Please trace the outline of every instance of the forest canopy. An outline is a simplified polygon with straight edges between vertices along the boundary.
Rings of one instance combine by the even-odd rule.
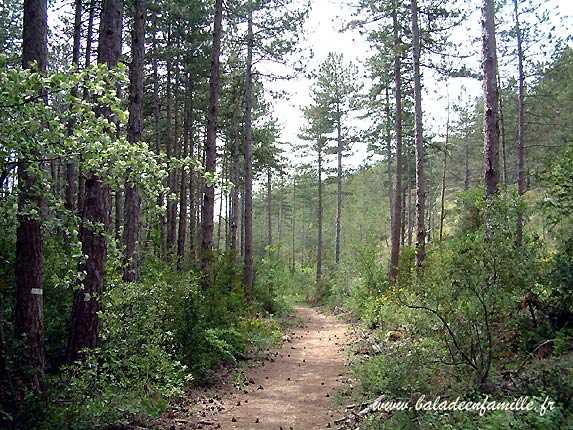
[[[207,1],[199,0],[77,0],[73,2],[7,1],[0,9],[0,428],[22,429],[154,428],[153,420],[180,404],[190,387],[217,383],[219,365],[231,366],[280,345],[288,309],[296,302],[344,313],[376,347],[354,362],[351,371],[359,389],[342,391],[341,398],[360,403],[384,396],[407,401],[443,395],[473,400],[486,393],[498,402],[523,396],[555,403],[550,413],[421,414],[411,410],[361,417],[360,428],[570,428],[573,418],[573,110],[573,49],[567,31],[572,21],[553,2],[505,0],[472,2],[431,0],[341,1],[340,31],[354,35],[367,57],[357,58],[341,51],[323,52],[319,42],[308,38],[308,22],[322,12],[310,2],[291,0]],[[281,89],[309,92],[297,116],[276,108],[289,99]],[[475,95],[456,91],[466,84],[480,89]]]

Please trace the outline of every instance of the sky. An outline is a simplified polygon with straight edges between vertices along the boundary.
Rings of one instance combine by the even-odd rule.
[[[344,22],[350,18],[350,9],[345,3],[349,0],[313,0],[310,14],[305,26],[306,46],[312,48],[314,56],[307,65],[309,71],[318,67],[331,51],[341,53],[347,61],[352,61],[362,69],[361,64],[369,55],[368,44],[357,31],[340,32]],[[425,129],[435,134],[443,134],[445,130],[447,98],[452,102],[471,101],[481,93],[481,82],[474,79],[454,79],[449,81],[447,87],[445,83],[438,83],[427,69],[423,74],[425,88],[422,101],[424,113]],[[282,126],[282,141],[287,142],[296,142],[300,127],[303,123],[301,107],[311,103],[309,79],[303,75],[292,81],[272,84],[282,86],[291,96],[286,100],[275,101],[275,114]],[[475,12],[459,31],[459,37],[480,37],[479,9],[480,1],[474,0]],[[354,154],[346,160],[347,165],[355,167],[361,164],[367,156],[366,144],[358,142],[355,146]],[[556,6],[563,16],[573,17],[573,0],[550,0],[549,4]],[[479,64],[479,56],[473,60],[475,65]]]

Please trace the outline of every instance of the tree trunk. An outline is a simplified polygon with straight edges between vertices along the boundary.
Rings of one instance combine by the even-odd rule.
[[[245,235],[244,242],[244,267],[243,280],[247,290],[247,297],[250,306],[252,304],[253,296],[253,256],[252,217],[252,183],[253,179],[252,164],[252,105],[253,101],[252,86],[252,62],[253,46],[254,42],[252,9],[249,9],[248,16],[247,52],[245,96],[246,109],[245,110],[245,120],[244,173],[244,228]]]
[[[280,261],[281,257],[282,240],[283,224],[283,213],[284,193],[281,188],[281,191],[279,197],[278,219],[277,232],[277,257]]]
[[[236,125],[233,144],[231,168],[231,181],[234,185],[231,194],[231,200],[230,231],[230,248],[233,252],[237,250],[237,237],[239,221],[239,166],[239,126]]]
[[[107,251],[105,233],[109,224],[109,188],[104,186],[96,172],[89,172],[85,181],[85,200],[83,213],[84,217],[80,230],[80,238],[82,245],[82,252],[87,257],[85,262],[80,263],[79,271],[86,274],[81,287],[76,293],[73,306],[67,353],[67,360],[70,364],[77,358],[80,351],[85,348],[92,349],[97,346],[99,331],[99,318],[98,313],[102,308],[103,287],[106,255]],[[123,7],[123,0],[103,0],[99,32],[98,63],[104,63],[111,67],[117,66],[121,53],[121,38]],[[98,109],[100,115],[110,116],[110,108],[101,105]]]
[[[342,154],[343,150],[342,131],[340,106],[337,102],[336,110],[337,118],[336,124],[337,132],[337,203],[335,249],[335,264],[338,266],[340,259],[341,224],[342,200]]]
[[[184,261],[185,251],[185,245],[187,229],[187,171],[185,165],[181,168],[179,210],[179,221],[177,247],[177,262],[179,269]],[[189,157],[189,148],[191,125],[191,115],[192,109],[191,105],[192,89],[192,84],[191,77],[188,75],[184,107],[184,114],[182,159]]]
[[[393,224],[394,217],[393,192],[392,167],[392,146],[391,148],[392,139],[391,132],[392,134],[390,118],[391,117],[390,106],[390,101],[389,90],[388,85],[385,90],[386,102],[385,106],[386,120],[386,139],[387,161],[388,189],[389,207],[390,219],[391,231]]]
[[[16,239],[14,331],[15,339],[24,339],[28,348],[22,358],[30,370],[19,376],[26,387],[30,387],[36,392],[40,392],[44,374],[45,363],[44,350],[43,292],[43,241],[41,219],[42,198],[38,189],[38,176],[29,166],[30,158],[34,158],[35,153],[33,149],[21,159],[17,169],[18,181],[18,209]],[[22,64],[24,68],[30,68],[32,62],[36,62],[38,72],[45,73],[47,65],[47,0],[24,0]],[[30,209],[34,209],[36,214],[28,215]]]
[[[432,239],[433,223],[434,219],[433,217],[434,211],[434,194],[433,171],[433,157],[428,157],[428,165],[429,173],[428,177],[429,181],[428,186],[428,196],[426,208],[427,226],[427,243],[429,244]]]
[[[223,213],[224,191],[224,185],[226,180],[227,162],[227,158],[223,154],[222,167],[222,173],[221,178],[219,198],[219,202],[217,230],[217,238],[216,245],[217,249],[220,249],[221,233],[222,226],[223,222]]]
[[[397,268],[399,259],[402,206],[402,126],[402,110],[401,51],[398,29],[397,3],[395,1],[392,13],[393,28],[394,62],[395,100],[395,127],[396,149],[396,172],[395,193],[393,213],[393,223],[391,237],[391,257],[389,273],[390,278],[395,279],[397,274]]]
[[[421,97],[420,52],[420,31],[418,23],[418,8],[416,0],[411,0],[412,30],[412,46],[414,85],[415,117],[415,135],[416,157],[416,245],[415,265],[419,270],[422,266],[426,255],[425,246],[426,235],[425,224],[425,204],[426,196],[424,170],[424,158],[422,112]]]
[[[160,101],[159,88],[160,86],[158,68],[159,68],[158,61],[156,34],[153,32],[152,45],[152,58],[153,80],[153,106],[154,126],[155,148],[157,154],[161,155],[161,141],[160,118]],[[161,214],[159,218],[160,238],[160,247],[163,252],[165,252],[166,246],[166,218],[164,214]],[[161,192],[157,198],[157,206],[162,207],[165,200],[165,195]]]
[[[522,38],[519,17],[518,4],[517,0],[513,0],[514,6],[518,55],[518,71],[519,93],[519,107],[518,134],[517,175],[518,195],[521,196],[525,193],[525,180],[524,169],[525,151],[524,147],[525,135],[525,108],[524,104],[525,90],[523,64],[523,59]],[[523,215],[520,210],[517,215],[516,244],[518,246],[522,245],[523,227]]]
[[[267,168],[267,245],[272,245],[272,171],[270,165]]]
[[[196,207],[196,173],[191,169],[189,173],[189,253],[191,262],[194,262],[196,257]],[[189,152],[189,156],[193,158],[194,154],[195,142],[193,123],[191,118],[190,141]]]
[[[210,75],[209,105],[208,114],[207,137],[205,144],[205,169],[207,173],[215,173],[216,169],[216,140],[218,120],[219,76],[219,61],[221,46],[223,5],[221,0],[215,0],[215,7],[213,39],[211,54]],[[203,200],[201,210],[201,267],[205,275],[205,282],[204,287],[209,288],[212,284],[212,273],[211,273],[214,221],[214,202],[215,194],[214,185],[205,184],[203,191]]]
[[[406,197],[407,195],[407,189],[403,187],[402,198],[402,210],[401,215],[402,219],[401,228],[401,244],[402,248],[405,244],[406,242],[406,235],[407,217],[406,219],[407,214],[407,210],[408,210]]]
[[[175,156],[175,138],[172,125],[173,111],[173,101],[172,74],[173,62],[168,58],[166,67],[167,71],[166,100],[166,122],[167,126],[166,135],[166,153],[168,161],[168,188],[166,221],[167,223],[166,257],[171,257],[174,250],[176,238],[176,222],[177,204],[173,197],[176,193],[176,171],[174,167],[173,159]],[[172,43],[171,34],[168,35],[168,44]]]
[[[292,256],[292,260],[291,273],[295,274],[295,231],[296,221],[295,223],[296,207],[295,203],[296,201],[296,174],[293,174],[293,180],[292,203],[292,218],[291,222],[292,236],[292,248],[291,252]]]
[[[496,81],[496,51],[495,28],[494,15],[495,17],[495,4],[494,0],[483,0],[482,9],[482,57],[484,104],[484,165],[485,163],[484,176],[485,196],[488,198],[496,193],[499,180],[499,141],[500,133],[499,129],[498,98],[498,91]]]
[[[322,150],[323,149],[319,148],[318,155],[318,198],[317,221],[317,252],[316,275],[316,289],[318,293],[321,285],[322,269],[322,243],[323,239],[322,234],[323,217],[322,196]]]
[[[507,184],[509,183],[509,180],[507,172],[506,147],[506,139],[505,124],[504,115],[503,98],[501,92],[499,95],[499,107],[500,129],[500,140],[502,152],[502,183]],[[501,91],[501,79],[498,73],[497,78],[498,91]]]
[[[77,172],[77,163],[74,155],[74,158],[66,163],[66,177],[65,200],[64,208],[72,214],[74,212],[76,200],[78,175]],[[76,0],[75,3],[74,26],[72,54],[72,64],[79,68],[80,57],[81,29],[82,7],[82,0]],[[68,123],[68,135],[72,136],[75,123],[74,119],[70,119]],[[73,97],[78,97],[78,87],[76,86],[72,89],[71,93]]]
[[[129,101],[128,107],[129,115],[127,137],[129,143],[133,144],[142,141],[143,119],[144,77],[145,31],[147,7],[147,0],[134,0],[134,11],[132,37],[130,76]],[[123,266],[123,280],[127,282],[140,282],[140,247],[141,225],[141,190],[136,178],[135,182],[127,181],[125,194],[123,243],[125,247]]]
[[[447,161],[449,138],[449,103],[448,101],[447,115],[446,132],[446,136],[444,148],[443,166],[442,173],[441,185],[440,206],[440,216],[439,237],[439,241],[442,242],[443,240],[443,227],[445,216],[445,199],[446,177]]]
[[[410,153],[409,148],[406,152],[407,156],[406,162],[407,166],[407,177],[408,175],[407,184],[407,219],[408,223],[407,236],[407,243],[408,247],[412,246],[413,221],[412,200],[412,178]]]
[[[465,148],[464,152],[465,158],[465,165],[464,186],[464,190],[468,190],[469,189],[470,179],[469,158],[469,141],[470,140],[466,139],[465,144]]]
[[[86,34],[86,44],[84,68],[91,66],[91,56],[93,37],[93,25],[96,7],[96,0],[91,0],[90,4],[88,22]],[[80,171],[78,176],[77,207],[81,218],[83,218],[83,214],[85,194],[85,175]],[[87,86],[84,86],[83,93],[83,100],[89,100],[89,91]],[[82,161],[82,155],[81,153],[78,160]]]
[[[122,224],[122,220],[123,204],[122,206],[123,198],[123,194],[121,190],[116,190],[114,194],[114,236],[118,246],[120,249],[123,244],[122,243],[121,228]]]
[[[301,243],[300,262],[301,268],[306,266],[305,265],[306,242],[305,220],[305,209],[304,202],[301,206]]]

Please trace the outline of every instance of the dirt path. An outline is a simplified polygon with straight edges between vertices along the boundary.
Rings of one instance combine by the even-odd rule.
[[[333,421],[341,415],[336,410],[334,391],[341,384],[346,356],[344,352],[346,324],[331,316],[326,316],[311,308],[299,307],[295,309],[295,316],[304,320],[306,327],[289,332],[281,350],[271,355],[270,359],[261,366],[249,370],[246,374],[246,387],[221,390],[212,398],[198,405],[200,419],[198,428],[220,428],[226,430],[238,429],[245,430],[305,430],[335,428]]]

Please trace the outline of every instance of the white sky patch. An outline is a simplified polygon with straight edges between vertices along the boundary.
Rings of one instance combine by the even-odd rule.
[[[362,63],[369,55],[368,42],[356,31],[340,32],[345,22],[351,18],[351,11],[344,0],[313,0],[310,14],[305,26],[307,47],[314,52],[314,56],[307,65],[309,72],[316,69],[326,58],[329,52],[343,53],[345,61],[351,61],[358,65],[360,71],[366,72]],[[424,92],[422,101],[424,116],[424,131],[438,136],[445,135],[448,98],[451,104],[465,104],[471,102],[481,94],[481,80],[469,78],[450,78],[447,82],[438,80],[434,72],[424,68],[423,73]],[[304,121],[300,108],[311,104],[310,88],[311,82],[305,75],[292,80],[273,83],[276,88],[284,89],[289,95],[288,100],[274,100],[275,113],[282,127],[282,141],[287,142],[299,142],[297,136]],[[458,60],[458,66],[465,63],[479,73],[479,69],[481,42],[480,38],[481,32],[479,2],[474,1],[474,12],[464,24],[454,32],[454,37],[464,40],[465,46],[464,53],[474,52],[474,57]],[[367,158],[366,143],[354,145],[354,154],[344,160],[347,167],[356,167]],[[556,7],[561,16],[570,22],[573,15],[573,0],[549,0],[548,5]],[[361,125],[356,123],[359,128],[365,128],[364,120]],[[471,47],[469,43],[473,37],[474,43]],[[290,154],[290,158],[296,162],[294,155]],[[450,114],[450,120],[454,119]]]

